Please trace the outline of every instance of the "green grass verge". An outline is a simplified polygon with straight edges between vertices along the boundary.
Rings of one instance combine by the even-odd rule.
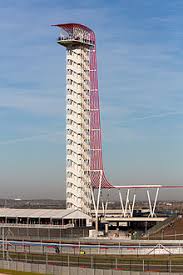
[[[2,269],[0,269],[0,273],[6,274],[17,275],[40,275],[40,273],[26,272],[12,270]]]
[[[116,259],[123,261],[130,261],[128,260],[135,261],[143,260],[150,261],[168,261],[170,260],[183,263],[183,255],[116,255],[109,255],[96,254],[94,255],[87,254],[83,255],[73,254],[67,254],[63,253],[61,254],[49,254],[47,255],[47,259],[53,261],[67,261],[68,259],[68,255],[70,260],[78,262],[78,260],[84,261],[88,261],[90,262],[91,257],[97,262],[108,262],[113,261]],[[34,261],[35,260],[46,261],[46,254],[33,253],[29,254],[14,252],[9,252],[9,256],[13,259],[22,260],[30,260]],[[0,251],[0,259],[2,259],[2,254]]]

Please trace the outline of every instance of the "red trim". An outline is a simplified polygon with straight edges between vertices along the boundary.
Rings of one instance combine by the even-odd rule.
[[[84,25],[76,23],[66,23],[64,24],[58,24],[52,25],[50,26],[54,26],[62,28],[66,30],[68,29],[79,28],[80,28],[89,32],[93,32],[91,29]]]
[[[98,188],[99,187],[99,183],[101,170],[102,170],[102,183],[101,187],[104,188],[114,188],[111,183],[107,180],[103,169],[102,150],[102,137],[101,133],[100,114],[100,106],[99,101],[98,82],[97,64],[96,49],[96,40],[94,32],[90,32],[90,40],[94,41],[94,46],[95,47],[90,50],[90,140],[91,152],[90,167],[91,179],[91,183],[94,188]]]
[[[144,189],[155,188],[159,188],[170,189],[183,188],[183,185],[158,185],[154,184],[156,185],[131,185],[117,186],[113,186],[113,188],[120,189]]]
[[[180,185],[176,186],[178,185],[172,186],[174,185],[168,186],[170,185],[164,185],[166,186],[161,186],[161,188],[183,188],[183,186],[182,185],[178,186]]]

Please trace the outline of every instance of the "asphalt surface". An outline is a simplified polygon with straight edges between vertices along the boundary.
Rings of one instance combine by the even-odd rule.
[[[146,241],[146,243],[115,243],[85,243],[64,243],[55,243],[39,242],[17,241],[4,241],[0,240],[0,247],[1,251],[6,250],[10,252],[21,253],[27,253],[32,254],[30,253],[46,254],[44,253],[51,254],[55,254],[57,249],[62,254],[66,254],[79,255],[83,251],[84,254],[93,255],[137,255],[183,255],[183,245],[180,241],[178,244],[164,244],[160,243],[150,244]]]

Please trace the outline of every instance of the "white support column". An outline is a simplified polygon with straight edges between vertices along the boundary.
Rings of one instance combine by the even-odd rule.
[[[152,212],[153,216],[155,215],[155,211],[158,197],[159,192],[159,188],[157,188],[156,191],[155,199]]]
[[[92,200],[95,212],[96,214],[96,205],[94,195],[94,190],[91,186],[91,190]]]
[[[153,217],[152,208],[151,200],[149,190],[147,190],[147,195],[149,204],[150,216]]]
[[[130,189],[127,190],[126,200],[124,213],[124,217],[125,217],[127,212],[129,201]]]
[[[105,208],[105,213],[107,211],[108,203],[108,201],[106,201]]]
[[[106,213],[108,205],[108,195],[106,201],[104,204],[104,219],[106,217]]]
[[[123,201],[121,192],[119,189],[119,195],[121,206],[122,212],[122,216],[125,217],[125,213]]]
[[[108,205],[108,201],[106,201],[105,208],[104,219],[106,217],[106,213]]]
[[[133,199],[131,211],[131,217],[133,217],[133,214],[135,202],[136,198],[136,194],[134,194],[133,197]]]
[[[147,194],[149,203],[150,216],[152,217],[156,216],[155,213],[155,211],[157,203],[158,196],[160,188],[157,188],[156,191],[154,202],[152,207],[152,204],[149,190],[147,190]]]
[[[96,232],[98,232],[98,213],[99,207],[100,197],[101,189],[102,181],[103,171],[102,170],[98,171],[100,172],[99,185],[97,198],[96,211],[96,224],[95,222],[96,228]]]
[[[130,201],[129,199],[128,210],[131,216],[131,206]]]
[[[105,211],[104,202],[102,199],[102,205],[103,217],[105,215]]]

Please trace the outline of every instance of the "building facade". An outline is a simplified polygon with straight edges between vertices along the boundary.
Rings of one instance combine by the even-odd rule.
[[[58,43],[66,48],[66,202],[67,208],[76,208],[86,213],[90,213],[91,203],[91,192],[90,169],[90,49],[92,45],[89,38],[89,33],[85,30],[79,27],[73,27],[68,29],[63,29],[58,39]]]

